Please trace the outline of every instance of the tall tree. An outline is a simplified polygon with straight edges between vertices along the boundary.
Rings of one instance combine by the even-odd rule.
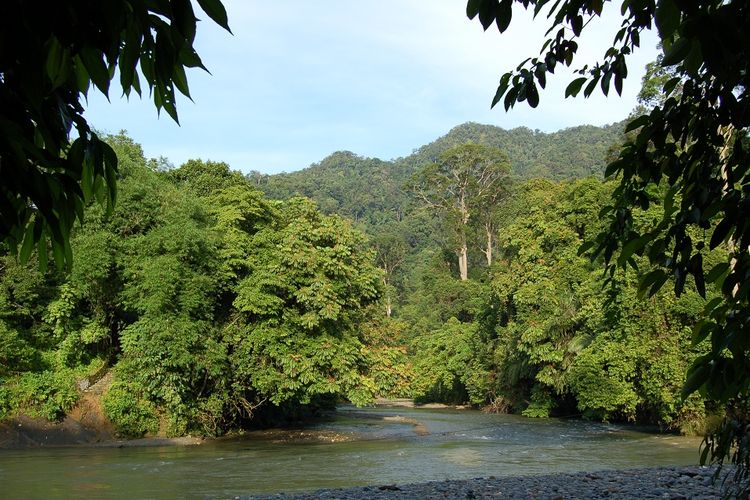
[[[377,234],[372,237],[372,243],[376,252],[376,264],[383,270],[382,278],[384,289],[384,296],[386,317],[391,317],[395,291],[393,283],[395,273],[399,267],[403,264],[408,249],[402,225],[397,222],[391,222],[379,228]]]
[[[736,465],[736,484],[748,489],[750,468],[750,345],[747,341],[750,322],[750,224],[746,215],[750,200],[750,152],[747,139],[750,113],[750,4],[743,0],[623,0],[621,10],[624,19],[602,61],[576,70],[581,75],[568,85],[565,95],[591,95],[599,86],[606,95],[612,83],[619,94],[627,73],[626,58],[639,46],[641,33],[655,25],[663,48],[662,66],[675,73],[661,86],[666,98],[657,106],[630,122],[628,129],[639,133],[622,148],[619,158],[608,166],[607,175],[621,177],[610,207],[603,211],[610,224],[595,243],[594,255],[603,255],[612,276],[616,268],[632,266],[634,256],[646,256],[655,268],[642,278],[641,287],[652,296],[672,277],[676,294],[681,294],[690,275],[702,296],[707,282],[715,282],[724,295],[706,304],[706,319],[696,327],[696,343],[711,337],[711,351],[698,358],[690,371],[684,389],[685,395],[697,390],[727,404],[727,419],[721,429],[709,439],[705,455],[720,463],[729,457]],[[492,105],[502,100],[506,109],[526,100],[533,108],[539,103],[539,90],[558,64],[571,66],[578,48],[578,38],[591,21],[600,16],[606,2],[594,0],[552,2],[541,0],[469,0],[466,14],[478,18],[486,30],[494,23],[502,33],[510,24],[514,2],[534,9],[535,16],[547,7],[551,36],[543,45],[540,56],[527,59],[517,70],[503,75]],[[665,209],[661,220],[648,230],[634,225],[634,210],[652,206],[654,192],[660,193]],[[721,245],[728,245],[727,260],[704,272],[704,253]],[[665,183],[669,189],[658,191],[654,187]],[[748,490],[737,492],[746,497]]]
[[[143,82],[153,97],[157,110],[163,109],[177,122],[175,90],[190,98],[185,68],[205,68],[194,48],[197,20],[190,0],[167,1],[119,0],[100,2],[77,0],[68,2],[8,0],[0,3],[0,170],[3,180],[0,190],[0,240],[25,260],[37,247],[41,266],[46,268],[47,244],[49,239],[57,266],[70,265],[72,257],[69,235],[75,221],[83,221],[84,206],[95,199],[111,208],[116,198],[117,157],[114,151],[91,130],[85,118],[81,100],[86,98],[91,85],[107,96],[117,68],[123,93],[129,96],[134,89],[140,96]],[[226,11],[219,0],[197,0],[209,17],[228,30]],[[74,127],[77,137],[71,141]]]
[[[510,167],[506,154],[498,149],[476,144],[469,143],[453,147],[441,154],[437,162],[425,167],[413,177],[410,183],[410,189],[428,208],[436,211],[453,233],[461,281],[468,279],[468,232],[470,220],[478,214],[489,209],[491,203],[504,189],[509,175]]]

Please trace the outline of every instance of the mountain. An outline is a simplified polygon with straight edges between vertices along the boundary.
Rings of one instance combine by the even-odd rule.
[[[497,147],[507,153],[511,162],[513,174],[522,179],[541,178],[560,180],[580,178],[592,175],[601,175],[609,148],[618,142],[624,129],[624,122],[601,127],[586,125],[569,128],[550,133],[535,131],[525,127],[520,127],[509,130],[494,126],[470,122],[455,127],[444,136],[428,144],[421,147],[408,157],[398,160],[414,166],[432,162],[445,150],[455,145],[471,142]]]
[[[471,142],[489,145],[504,150],[510,158],[513,174],[519,179],[544,178],[555,180],[572,179],[602,174],[608,151],[621,137],[624,124],[618,123],[602,127],[586,125],[569,128],[551,133],[536,131],[523,127],[507,130],[499,127],[469,122],[455,127],[445,135],[415,150],[411,155],[389,161],[363,157],[347,151],[336,152],[305,169],[296,172],[257,177],[254,180],[269,198],[285,199],[298,194],[314,199],[325,213],[337,213],[357,221],[379,224],[389,220],[400,220],[411,201],[402,188],[407,179],[425,165],[435,161],[442,152],[455,145]]]

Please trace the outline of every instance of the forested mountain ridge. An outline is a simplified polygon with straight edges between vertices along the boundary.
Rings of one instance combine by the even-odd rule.
[[[525,127],[518,127],[508,130],[496,126],[467,122],[452,129],[445,135],[430,143],[419,148],[411,155],[396,161],[417,167],[433,161],[443,152],[451,147],[469,142],[491,146],[505,151],[509,157],[513,174],[521,179],[546,178],[553,180],[567,180],[602,174],[608,149],[619,140],[624,127],[622,122],[600,127],[589,125],[583,125],[564,129],[551,133],[547,133]]]
[[[584,125],[547,133],[520,127],[508,130],[495,126],[469,122],[455,127],[443,136],[428,144],[421,146],[408,156],[388,161],[360,156],[348,151],[336,152],[309,167],[299,171],[268,176],[255,172],[249,176],[269,198],[286,199],[300,194],[315,200],[322,211],[346,216],[356,221],[365,220],[373,225],[392,220],[400,220],[409,206],[409,197],[404,191],[404,185],[410,177],[427,164],[435,162],[439,155],[451,147],[469,142],[498,148],[506,152],[510,160],[512,174],[518,179],[543,178],[554,180],[565,180],[581,178],[592,175],[601,177],[608,151],[621,138],[623,123],[617,123],[601,127]]]

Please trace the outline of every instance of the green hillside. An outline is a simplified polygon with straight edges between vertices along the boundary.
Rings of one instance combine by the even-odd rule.
[[[354,220],[375,224],[400,220],[409,209],[410,200],[403,188],[406,180],[426,164],[434,162],[442,152],[455,145],[471,142],[499,148],[508,154],[513,175],[518,179],[543,178],[554,180],[564,180],[601,175],[609,148],[618,142],[622,132],[622,123],[601,127],[584,125],[549,133],[539,132],[523,127],[507,130],[499,127],[469,122],[455,127],[445,135],[415,150],[411,155],[389,161],[363,157],[347,151],[337,152],[303,170],[269,176],[253,176],[255,181],[268,197],[279,199],[287,199],[297,194],[312,198],[325,213],[336,213]]]

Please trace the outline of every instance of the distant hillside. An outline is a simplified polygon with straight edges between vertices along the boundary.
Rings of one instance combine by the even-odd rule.
[[[350,218],[376,224],[391,220],[398,220],[409,205],[409,198],[402,190],[405,181],[421,167],[434,161],[445,150],[455,145],[471,142],[489,145],[500,148],[508,154],[515,176],[524,179],[537,177],[555,180],[572,179],[602,174],[608,149],[620,139],[623,123],[600,127],[585,125],[550,133],[536,131],[523,127],[507,130],[494,126],[469,122],[455,127],[445,135],[419,148],[409,156],[389,161],[362,157],[350,152],[337,152],[303,170],[295,172],[268,176],[258,180],[258,184],[269,197],[283,199],[298,194],[313,198],[325,213],[337,213]]]
[[[553,180],[575,179],[592,175],[601,175],[608,149],[620,139],[624,124],[620,123],[602,127],[586,125],[569,128],[551,133],[535,131],[525,127],[520,127],[509,130],[494,126],[470,122],[455,127],[444,136],[418,149],[412,155],[396,161],[416,166],[434,161],[443,151],[455,145],[471,142],[493,146],[505,151],[510,158],[513,172],[517,177],[525,179],[536,178],[545,178]]]

